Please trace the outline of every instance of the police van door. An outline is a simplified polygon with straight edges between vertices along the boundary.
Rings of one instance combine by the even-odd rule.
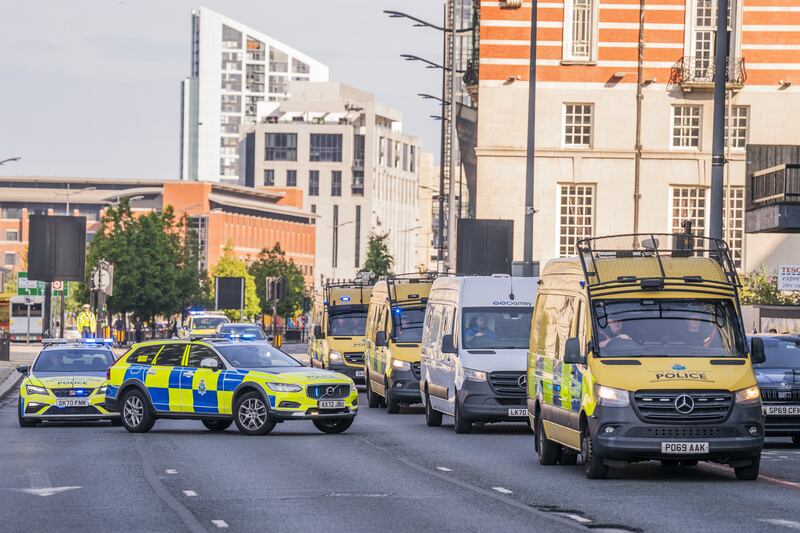
[[[219,414],[220,410],[217,393],[219,380],[224,368],[222,361],[211,348],[201,345],[191,345],[186,365],[182,370],[180,379],[181,387],[182,404],[185,412],[200,414],[204,413],[213,414]],[[201,368],[201,362],[205,359],[213,359],[217,361],[218,369]]]

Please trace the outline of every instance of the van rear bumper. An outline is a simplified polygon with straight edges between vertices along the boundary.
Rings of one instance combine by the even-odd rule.
[[[760,455],[764,441],[764,429],[761,417],[760,405],[744,407],[735,404],[727,419],[719,423],[652,424],[644,423],[634,412],[632,407],[617,408],[599,406],[588,422],[591,433],[595,438],[594,443],[597,455],[605,459],[631,461],[668,459],[677,460],[713,460],[721,462],[728,462],[751,458]],[[662,453],[663,442],[708,443],[708,453],[698,454],[684,454]],[[608,433],[606,428],[614,428],[613,433]],[[751,433],[751,428],[755,428],[755,433]]]
[[[465,380],[461,388],[455,391],[458,399],[462,414],[465,420],[491,422],[528,422],[528,416],[509,416],[509,409],[528,409],[525,396],[520,397],[500,396],[493,392],[488,382],[478,382]]]

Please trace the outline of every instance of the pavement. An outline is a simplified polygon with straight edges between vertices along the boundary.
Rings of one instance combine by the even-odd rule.
[[[703,464],[693,468],[665,468],[656,463],[643,463],[613,471],[610,480],[586,480],[581,466],[540,466],[535,458],[533,436],[524,424],[479,425],[471,435],[456,435],[447,416],[441,428],[427,428],[420,408],[403,409],[399,415],[389,415],[382,409],[368,409],[362,393],[360,412],[352,428],[342,435],[322,435],[307,421],[286,422],[265,437],[245,437],[233,427],[219,434],[206,431],[198,421],[159,420],[150,434],[134,435],[106,423],[48,424],[21,430],[16,422],[16,393],[0,402],[0,530],[104,531],[111,529],[130,531],[298,531],[344,529],[354,532],[369,531],[582,531],[727,532],[734,530],[790,531],[800,529],[800,451],[786,439],[770,439],[762,460],[762,478],[753,482],[737,482],[729,468]],[[304,347],[286,347],[286,351],[300,353]]]

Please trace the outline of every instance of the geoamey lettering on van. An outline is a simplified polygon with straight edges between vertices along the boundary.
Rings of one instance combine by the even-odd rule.
[[[493,306],[526,307],[533,307],[533,303],[528,301],[517,301],[509,300],[507,301],[493,301],[492,304]]]

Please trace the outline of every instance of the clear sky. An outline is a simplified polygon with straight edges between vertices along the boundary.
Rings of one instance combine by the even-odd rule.
[[[208,0],[202,3],[187,0],[0,0],[0,160],[21,155],[22,161],[0,165],[0,175],[30,175],[87,177],[177,179],[179,163],[180,81],[190,73],[190,10],[204,5],[278,39],[330,66],[332,79],[375,93],[380,102],[403,111],[405,131],[420,136],[424,150],[439,154],[439,123],[428,117],[440,113],[435,102],[418,99],[417,92],[441,93],[441,72],[401,60],[400,53],[412,53],[440,63],[442,37],[434,30],[413,27],[410,21],[387,18],[382,9],[401,10],[441,25],[443,6],[442,0]]]

